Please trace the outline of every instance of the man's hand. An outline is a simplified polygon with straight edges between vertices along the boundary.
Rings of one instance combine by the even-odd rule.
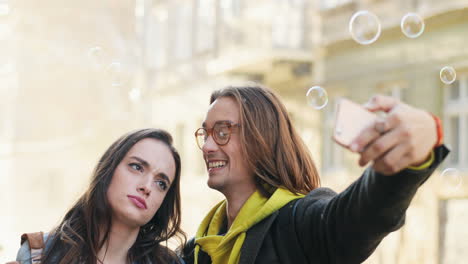
[[[371,98],[369,102],[364,105],[367,109],[373,112],[379,111],[383,111],[387,113],[386,117],[381,118],[372,125],[361,132],[359,136],[352,142],[350,150],[360,153],[359,165],[363,166],[372,161],[374,170],[385,175],[392,175],[410,166],[417,166],[427,161],[434,146],[437,140],[436,124],[432,116],[426,112],[403,103],[392,97],[378,95]]]

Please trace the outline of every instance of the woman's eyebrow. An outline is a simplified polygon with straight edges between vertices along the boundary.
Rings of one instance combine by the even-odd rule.
[[[132,156],[129,158],[132,158],[140,162],[145,168],[149,168],[149,163],[143,159],[136,156]]]
[[[156,175],[157,176],[158,176],[162,178],[168,182],[170,186],[171,182],[169,178],[165,173],[161,172]]]

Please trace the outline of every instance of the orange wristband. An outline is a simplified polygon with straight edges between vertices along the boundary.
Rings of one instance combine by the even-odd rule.
[[[440,119],[436,116],[434,114],[430,113],[434,120],[436,124],[437,136],[437,141],[434,147],[438,147],[442,145],[443,143],[443,136],[444,138],[442,123]]]

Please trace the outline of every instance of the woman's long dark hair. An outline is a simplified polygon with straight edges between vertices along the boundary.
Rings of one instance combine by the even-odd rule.
[[[141,227],[134,245],[130,248],[127,258],[129,263],[136,261],[140,264],[147,263],[167,263],[175,260],[175,255],[160,243],[176,236],[181,242],[185,242],[186,237],[180,227],[181,218],[180,187],[181,162],[179,154],[172,144],[173,140],[168,132],[158,129],[143,129],[126,134],[120,138],[109,147],[100,159],[93,173],[90,185],[86,191],[66,214],[63,220],[51,233],[52,239],[43,259],[43,264],[58,263],[62,264],[77,263],[95,264],[99,261],[97,257],[98,252],[105,244],[109,237],[111,226],[111,208],[107,198],[107,192],[115,170],[130,149],[139,141],[146,138],[152,138],[165,143],[169,148],[173,156],[176,167],[174,180],[160,208],[149,222]]]

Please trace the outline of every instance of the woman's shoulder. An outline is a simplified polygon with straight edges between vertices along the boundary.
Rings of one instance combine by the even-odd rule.
[[[43,250],[48,247],[49,244],[53,237],[51,235],[50,237],[48,233],[34,233],[34,235],[30,234],[29,234],[22,235],[22,239],[21,237],[22,242],[21,246],[17,254],[16,261],[18,261],[23,264],[30,264],[32,263],[31,259],[32,259],[30,242],[29,240],[31,236],[35,236],[35,241],[32,243],[40,245],[41,243],[36,240],[40,240],[41,239],[36,237],[42,234],[42,239],[43,243],[42,244],[44,247],[38,249],[34,249],[34,254],[32,255],[41,254]]]
[[[160,249],[162,249],[161,253],[166,255],[166,259],[168,264],[185,264],[184,260],[179,256],[177,254],[175,251],[167,247],[164,246]],[[163,252],[165,253],[162,253]]]
[[[167,264],[185,264],[184,260],[182,258],[178,257],[177,257],[175,258],[174,258],[170,261],[167,262]],[[139,264],[139,262],[134,262],[131,264]],[[150,263],[152,264],[156,264],[152,261]]]
[[[170,264],[186,264],[182,258],[178,258],[177,260],[172,260],[174,261],[167,263]],[[139,264],[136,262],[132,263],[135,264]]]
[[[178,258],[178,261],[175,261],[174,264],[185,264],[184,260],[182,258]]]
[[[23,264],[31,264],[31,253],[29,244],[28,240],[21,245],[21,246],[17,254],[16,261],[18,261]]]

